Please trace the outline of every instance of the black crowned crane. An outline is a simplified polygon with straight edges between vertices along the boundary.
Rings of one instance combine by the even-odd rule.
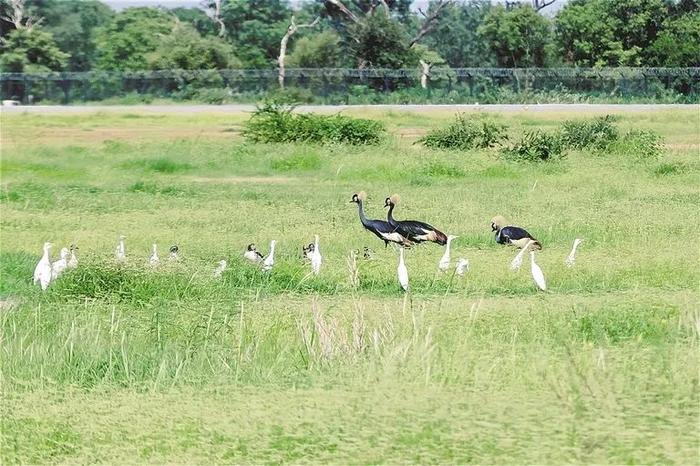
[[[495,232],[495,239],[497,243],[502,244],[511,245],[521,249],[527,247],[530,249],[542,250],[542,246],[540,242],[531,235],[523,228],[507,224],[506,219],[502,216],[498,215],[491,220],[491,227],[493,232]]]
[[[391,226],[389,222],[381,220],[371,220],[366,218],[363,208],[363,203],[366,199],[366,193],[362,191],[355,194],[354,193],[350,202],[358,205],[359,216],[362,224],[365,229],[373,233],[379,238],[385,242],[385,247],[391,242],[407,247],[411,246],[412,242],[403,235],[397,231],[395,227]]]
[[[436,228],[431,225],[421,221],[409,220],[398,221],[393,218],[393,208],[400,202],[400,198],[396,193],[390,197],[387,197],[385,201],[385,207],[389,207],[387,218],[389,223],[396,231],[405,236],[412,242],[418,243],[426,241],[433,242],[443,246],[447,243],[447,236]]]

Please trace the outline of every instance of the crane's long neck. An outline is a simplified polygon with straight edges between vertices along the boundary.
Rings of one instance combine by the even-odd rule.
[[[393,213],[394,205],[395,204],[391,203],[389,205],[389,210],[387,216],[388,222],[392,225],[396,224],[396,222],[394,218],[393,217]]]
[[[363,204],[361,200],[358,203],[358,209],[359,215],[361,222],[364,226],[368,226],[368,220],[365,215],[363,208]]]

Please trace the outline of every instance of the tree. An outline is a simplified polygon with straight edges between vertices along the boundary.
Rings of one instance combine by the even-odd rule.
[[[156,50],[160,41],[160,36],[169,34],[175,22],[174,17],[160,10],[151,8],[129,8],[116,15],[108,25],[99,29],[96,34],[96,43],[99,54],[97,62],[97,68],[107,70],[142,70],[148,67],[147,55]]]
[[[304,68],[333,68],[342,66],[343,62],[340,36],[333,31],[328,30],[311,36],[303,37],[296,41],[292,52],[288,57],[287,62],[290,66]]]
[[[469,67],[479,67],[492,66],[496,60],[487,43],[477,34],[477,30],[490,10],[491,2],[487,0],[473,0],[466,3],[457,3],[449,6],[442,14],[440,21],[429,35],[425,38],[424,43],[445,59],[449,66],[458,68]]]
[[[286,1],[280,0],[227,0],[222,4],[221,19],[225,25],[226,35],[234,46],[235,53],[243,62],[245,67],[262,68],[271,66],[278,58],[280,39],[287,28],[289,19],[292,13]]]
[[[206,13],[201,8],[196,8],[177,7],[168,11],[172,14],[180,21],[191,25],[203,36],[212,35],[216,35],[218,32],[216,25]]]
[[[349,30],[352,39],[348,45],[361,67],[368,66],[387,68],[401,68],[411,63],[417,62],[417,58],[411,49],[409,36],[401,25],[382,14],[374,14],[356,23]]]
[[[478,29],[478,34],[488,45],[495,55],[499,65],[506,67],[541,67],[545,65],[546,59],[546,47],[550,37],[550,26],[548,20],[539,14],[529,5],[524,5],[509,9],[499,5],[490,9],[482,24]]]
[[[280,88],[284,88],[285,72],[285,65],[286,53],[289,39],[297,32],[299,28],[312,28],[319,22],[320,18],[318,16],[312,23],[302,24],[297,24],[294,15],[292,15],[291,20],[286,32],[282,38],[280,44],[280,50],[278,58],[278,81]]]
[[[654,42],[647,50],[648,64],[652,66],[675,67],[700,67],[700,10],[675,18],[671,17],[664,21],[661,31]]]
[[[39,28],[23,28],[12,30],[2,42],[0,60],[0,68],[4,72],[35,72],[58,71],[63,69],[68,61],[69,55],[58,48],[51,34],[43,31]]]
[[[668,11],[661,0],[573,0],[566,4],[556,17],[556,40],[561,54],[566,61],[578,66],[637,66],[643,64],[644,51],[656,38],[664,17]]]
[[[192,25],[181,23],[176,23],[170,33],[159,37],[155,50],[146,56],[149,68],[158,70],[165,69],[180,69],[189,70],[212,69],[225,69],[239,67],[241,63],[234,55],[231,46],[215,36],[202,37]]]
[[[3,21],[10,24],[15,30],[24,29],[31,29],[35,26],[39,25],[43,21],[42,17],[29,12],[29,7],[25,0],[3,0],[1,5],[2,17]]]

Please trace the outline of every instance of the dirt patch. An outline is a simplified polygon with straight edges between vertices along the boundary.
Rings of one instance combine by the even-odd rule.
[[[289,184],[299,181],[295,178],[275,176],[264,177],[260,176],[232,176],[230,177],[193,177],[188,179],[189,181],[196,182],[207,183],[230,184],[254,183],[265,184]]]

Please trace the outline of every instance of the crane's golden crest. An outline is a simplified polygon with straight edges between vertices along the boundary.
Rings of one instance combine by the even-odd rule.
[[[364,191],[360,191],[357,195],[359,200],[364,201],[366,200],[367,196],[366,192]]]
[[[391,195],[390,198],[389,198],[392,204],[393,203],[395,205],[399,203],[400,201],[400,197],[398,194],[395,194]]]
[[[506,226],[506,220],[503,216],[499,215],[496,215],[490,222],[500,228]]]

